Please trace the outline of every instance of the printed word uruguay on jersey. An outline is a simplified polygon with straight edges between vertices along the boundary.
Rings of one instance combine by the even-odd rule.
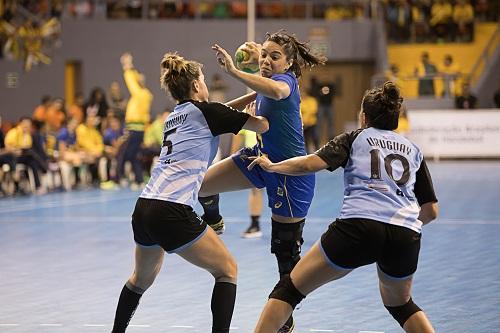
[[[236,110],[219,103],[199,102],[190,100],[179,103],[165,121],[163,144],[158,162],[152,171],[151,178],[141,194],[141,198],[155,199],[184,204],[193,207],[197,201],[198,195],[205,173],[212,162],[217,152],[219,141],[218,135],[225,133],[237,134],[246,122],[249,115]]]

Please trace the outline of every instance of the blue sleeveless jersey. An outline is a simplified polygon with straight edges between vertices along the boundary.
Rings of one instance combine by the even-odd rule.
[[[219,103],[187,101],[176,106],[174,110],[167,118],[164,125],[164,139],[159,159],[153,170],[149,181],[140,196],[144,198],[161,200],[184,204],[193,207],[197,201],[198,195],[205,173],[215,157],[218,148],[219,140],[218,135],[225,133],[237,134],[246,122],[249,115],[238,111]]]
[[[421,232],[422,222],[418,220],[420,209],[419,204],[431,201],[436,201],[430,178],[420,149],[406,138],[392,131],[369,128],[349,133],[345,133],[333,139],[322,148],[316,152],[332,169],[344,166],[344,180],[345,186],[344,199],[339,218],[364,218],[409,228],[417,232]],[[415,193],[415,185],[417,181],[425,186],[419,186],[420,193]]]
[[[270,126],[269,131],[259,136],[258,141],[260,151],[265,154],[274,162],[278,162],[292,157],[305,155],[306,153],[300,111],[300,94],[298,85],[298,81],[293,72],[289,71],[283,74],[275,74],[270,78],[276,81],[282,81],[288,84],[290,88],[290,94],[287,98],[277,101],[258,94],[256,100],[257,109],[256,114],[267,118]]]

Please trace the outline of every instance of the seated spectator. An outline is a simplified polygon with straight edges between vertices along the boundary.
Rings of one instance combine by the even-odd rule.
[[[422,1],[414,2],[414,3],[411,7],[411,21],[412,23],[411,40],[418,43],[425,42],[429,39],[430,32],[429,21],[429,13],[428,8]]]
[[[110,85],[107,96],[108,107],[112,109],[114,114],[119,120],[123,122],[125,118],[125,111],[127,104],[127,100],[124,96],[117,81],[113,81]]]
[[[15,155],[5,147],[5,136],[2,127],[2,120],[0,116],[0,193],[3,195],[9,195],[13,194],[16,190],[17,184],[14,176],[15,166]]]
[[[41,100],[41,104],[36,107],[34,111],[32,116],[34,120],[42,122],[45,122],[46,118],[47,109],[48,109],[52,101],[50,96],[46,95],[44,96],[43,96]]]
[[[410,7],[407,0],[399,0],[396,5],[391,5],[387,6],[387,18],[389,26],[389,39],[396,42],[400,43],[409,41],[410,33],[411,12]]]
[[[455,41],[464,42],[470,42],[473,40],[474,28],[474,12],[473,8],[469,2],[464,0],[457,0],[457,2],[453,9],[453,17],[455,36],[456,36]]]
[[[84,112],[86,115],[90,114],[96,117],[97,124],[98,128],[101,133],[106,127],[106,123],[105,125],[106,120],[107,112],[109,108],[107,103],[105,94],[103,89],[99,87],[92,88],[92,90],[88,100],[84,106]]]
[[[143,169],[149,173],[153,165],[155,158],[159,156],[163,143],[164,135],[163,130],[164,124],[167,118],[170,113],[170,109],[165,109],[161,114],[157,115],[155,120],[147,127],[145,131],[143,145],[141,155],[142,155]]]
[[[92,182],[95,186],[99,184],[98,169],[97,164],[99,160],[103,155],[104,149],[103,139],[101,134],[97,128],[99,121],[98,117],[92,113],[88,113],[86,117],[85,121],[76,128],[76,142],[78,149],[84,153],[84,162],[88,164],[92,178]]]
[[[66,117],[66,113],[64,107],[64,100],[60,98],[57,98],[52,101],[47,109],[46,113],[45,122],[47,129],[48,133],[58,133],[62,126],[64,122]]]
[[[458,109],[476,109],[477,97],[471,93],[470,89],[470,85],[468,82],[464,82],[463,86],[462,87],[462,92],[460,96],[456,96],[455,101],[455,107]]]
[[[110,189],[114,188],[117,182],[117,162],[116,157],[121,146],[125,140],[123,123],[121,122],[119,118],[112,113],[108,114],[108,127],[105,129],[103,137],[104,149],[104,156],[101,160],[100,167],[101,189]]]
[[[74,102],[70,107],[68,111],[68,117],[69,119],[73,119],[77,124],[81,124],[83,122],[84,116],[84,98],[82,93],[77,93],[75,97]]]
[[[5,149],[15,155],[17,163],[22,163],[32,170],[35,184],[36,192],[40,194],[46,192],[41,183],[41,177],[47,170],[47,163],[35,150],[33,146],[32,129],[32,120],[28,117],[21,117],[18,125],[7,132],[5,139]]]
[[[451,32],[450,26],[452,22],[453,9],[449,1],[443,0],[438,0],[431,6],[431,14],[430,25],[432,29],[434,37],[437,38],[437,42],[442,42],[449,41],[450,32]]]
[[[79,169],[82,165],[85,158],[85,153],[78,150],[76,143],[76,129],[79,124],[78,120],[71,117],[67,124],[62,127],[59,132],[57,138],[57,143],[59,159],[59,164],[61,171],[62,181],[64,189],[68,191],[72,189],[74,185],[79,184]],[[73,174],[75,178],[75,181],[70,180]]]

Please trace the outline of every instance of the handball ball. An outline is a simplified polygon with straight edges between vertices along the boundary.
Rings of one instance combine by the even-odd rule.
[[[235,55],[235,63],[237,68],[245,72],[253,74],[258,72],[259,70],[258,59],[252,59],[253,61],[246,63],[250,58],[250,54],[244,50],[245,44],[243,44],[236,50]]]

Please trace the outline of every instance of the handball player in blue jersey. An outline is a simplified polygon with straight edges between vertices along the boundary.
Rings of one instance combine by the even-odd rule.
[[[252,60],[258,58],[260,75],[249,74],[236,68],[230,55],[218,44],[213,47],[220,65],[228,74],[256,92],[256,115],[264,116],[269,120],[270,130],[262,135],[258,135],[258,144],[251,148],[245,148],[234,155],[211,166],[205,176],[200,192],[199,200],[204,209],[203,219],[218,232],[223,231],[223,220],[219,213],[218,200],[218,193],[251,188],[266,188],[272,215],[271,252],[276,255],[280,275],[288,274],[300,258],[304,222],[314,194],[315,175],[292,176],[266,173],[259,166],[250,171],[246,168],[250,162],[249,157],[263,155],[275,162],[306,154],[300,111],[300,95],[298,81],[301,75],[301,67],[311,67],[325,62],[326,58],[313,54],[306,43],[300,42],[295,36],[282,31],[266,35],[266,41],[261,45],[251,42],[245,44]],[[292,332],[294,324],[291,317],[280,332]]]
[[[137,307],[142,294],[151,286],[161,268],[165,252],[178,254],[187,261],[208,271],[215,279],[211,302],[212,318],[212,333],[229,333],[236,295],[236,262],[218,236],[193,210],[204,175],[216,155],[220,134],[227,133],[237,134],[242,128],[261,133],[267,131],[269,127],[268,122],[265,118],[238,111],[230,107],[242,108],[256,98],[254,93],[243,96],[224,105],[219,103],[210,103],[201,64],[187,60],[176,54],[166,53],[161,63],[161,85],[179,103],[164,122],[164,139],[159,159],[152,172],[151,178],[137,201],[132,218],[132,227],[136,244],[134,272],[122,289],[117,307],[112,333],[124,333]]]
[[[340,167],[344,167],[344,199],[339,218],[331,224],[321,238],[298,263],[289,275],[283,276],[272,292],[258,322],[255,333],[275,333],[289,317],[296,305],[307,295],[324,284],[343,277],[356,268],[373,263],[377,264],[380,292],[384,306],[406,332],[421,333],[433,333],[434,329],[425,314],[411,299],[412,277],[417,268],[422,227],[437,217],[438,206],[431,179],[420,149],[409,140],[393,131],[397,127],[402,100],[398,88],[391,82],[386,82],[383,87],[367,91],[364,96],[360,116],[362,128],[353,132],[339,135],[313,154],[286,160],[279,163],[273,163],[265,156],[257,157],[248,168],[258,166],[269,172],[290,175],[303,175],[326,169],[332,171]]]

